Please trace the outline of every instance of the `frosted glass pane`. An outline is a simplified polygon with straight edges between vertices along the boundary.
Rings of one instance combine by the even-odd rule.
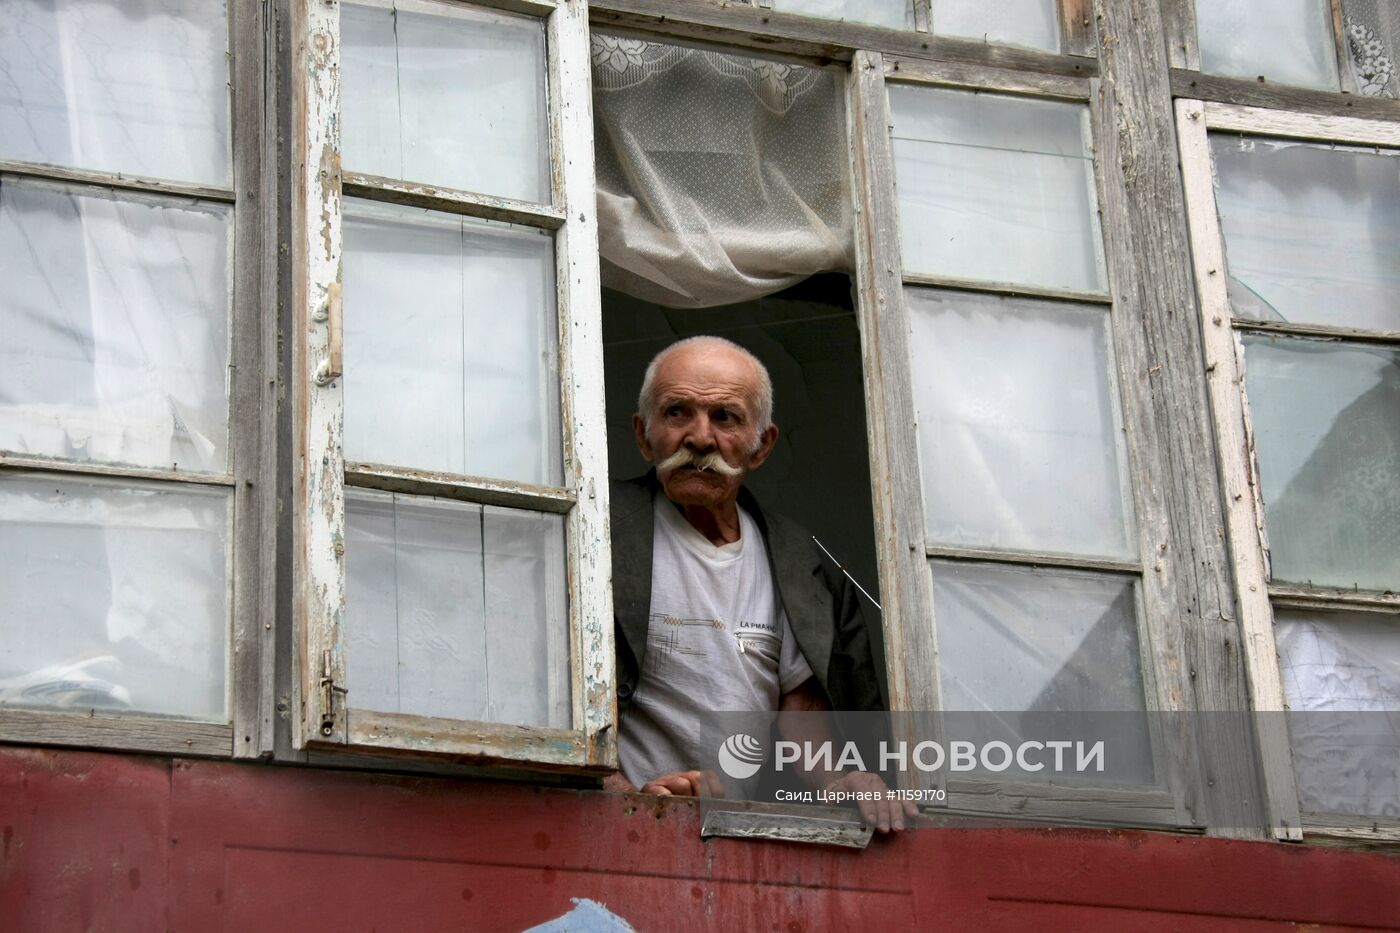
[[[1269,82],[1334,90],[1338,87],[1329,0],[1213,0],[1195,3],[1202,72],[1253,79],[1263,76]]]
[[[1400,584],[1400,353],[1383,347],[1283,338],[1245,336],[1246,383],[1262,487],[1274,580],[1386,591]]]
[[[7,0],[0,21],[0,158],[219,185],[231,184],[227,18],[225,3],[208,0]]]
[[[1012,44],[1058,52],[1060,35],[1055,0],[998,0],[994,4],[982,0],[932,0],[931,13],[932,31],[937,34],[964,37],[995,43]]]
[[[0,449],[75,460],[222,472],[228,467],[229,274],[232,209],[225,205],[72,188],[3,176],[0,187]]]
[[[228,720],[226,693],[229,637],[228,574],[230,491],[192,486],[79,481],[27,474],[0,478],[0,705],[149,712],[222,723]]]
[[[350,200],[344,225],[345,446],[347,459],[545,484],[562,482],[558,404],[557,329],[552,237],[538,231],[476,221],[451,215]]]
[[[1093,184],[1092,156],[1087,144],[1087,109],[1079,105],[892,84],[889,88],[904,267],[906,271],[959,279],[1038,285],[1080,291],[1103,291],[1105,283]]]
[[[545,43],[543,21],[440,3],[415,2],[395,10],[344,4],[341,11],[342,65],[343,165],[351,171],[540,202],[550,202]]]
[[[1217,202],[1226,244],[1231,304],[1236,317],[1363,328],[1400,330],[1400,152],[1368,151],[1214,134],[1210,137],[1215,166]]]
[[[776,11],[829,19],[874,25],[897,29],[914,29],[913,0],[773,0],[772,8]]]
[[[571,709],[562,517],[427,498],[347,489],[347,660],[348,704],[354,708],[478,721],[568,728]]]
[[[1400,737],[1393,726],[1400,709],[1400,626],[1393,617],[1362,613],[1317,613],[1279,609],[1275,613],[1275,629],[1281,672],[1290,709],[1297,715],[1290,716],[1294,761],[1298,772],[1302,807],[1306,811],[1400,817]],[[1339,716],[1338,712],[1357,711],[1365,715]]]
[[[914,384],[928,537],[931,543],[1130,558],[1136,552],[1107,314],[1102,309],[910,288],[905,291],[911,322]]]

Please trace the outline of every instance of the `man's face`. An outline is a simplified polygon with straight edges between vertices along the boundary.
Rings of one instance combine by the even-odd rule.
[[[649,431],[640,416],[634,416],[634,430],[642,455],[656,466],[665,494],[675,503],[714,508],[736,500],[746,474],[766,461],[779,432],[772,425],[760,436],[755,421],[757,378],[749,360],[731,350],[711,347],[684,347],[666,356],[657,370],[653,384],[654,409],[650,414]],[[715,453],[736,475],[725,475],[725,471],[686,465],[667,470],[664,463],[680,450],[700,457]]]

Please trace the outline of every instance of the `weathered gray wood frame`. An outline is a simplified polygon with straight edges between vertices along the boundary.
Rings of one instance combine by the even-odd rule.
[[[223,474],[121,467],[0,453],[0,469],[209,486],[231,490],[231,548],[228,564],[228,723],[203,723],[156,716],[93,714],[7,708],[0,711],[0,741],[77,745],[167,753],[246,757],[264,754],[271,736],[270,691],[263,689],[264,633],[270,630],[271,613],[262,588],[272,573],[264,575],[262,538],[273,482],[265,454],[275,439],[268,427],[274,416],[264,401],[265,350],[270,333],[275,340],[275,319],[265,314],[264,237],[271,202],[266,197],[265,95],[267,7],[256,0],[232,0],[228,5],[229,82],[233,180],[229,187],[186,184],[169,180],[9,161],[0,162],[0,173],[50,180],[70,185],[230,204],[233,208],[229,362],[229,469]]]
[[[1037,76],[984,67],[948,66],[888,59],[876,53],[857,52],[851,78],[852,154],[858,204],[857,281],[867,377],[867,410],[873,466],[875,510],[887,623],[887,662],[893,710],[938,710],[936,613],[927,558],[938,557],[1129,574],[1138,582],[1144,683],[1150,709],[1176,708],[1161,695],[1178,696],[1168,597],[1150,578],[1142,561],[1070,559],[1054,555],[929,546],[925,543],[920,467],[913,437],[915,423],[905,286],[930,286],[1105,305],[1121,300],[1118,291],[1084,294],[1006,284],[944,280],[902,272],[885,78],[1086,103],[1096,99],[1097,82],[1060,76]],[[1089,822],[1200,828],[1203,822],[1190,812],[1183,763],[1189,752],[1170,736],[1153,734],[1161,784],[1143,788],[1097,788],[999,784],[957,779],[946,782],[949,809],[970,814],[1031,816]],[[1145,466],[1158,439],[1133,430],[1128,388],[1120,386],[1129,431],[1141,554],[1158,554],[1156,530],[1169,519],[1140,486],[1162,472]],[[1119,354],[1123,356],[1124,327],[1109,307]],[[1120,383],[1129,379],[1122,359]]]
[[[484,4],[541,18],[547,34],[551,173],[551,203],[538,204],[365,175],[343,173],[339,159],[338,6],[307,0],[301,8],[298,118],[301,154],[295,228],[303,241],[294,261],[298,342],[296,428],[300,453],[295,495],[296,620],[297,748],[438,756],[599,773],[616,768],[615,714],[605,429],[603,414],[601,312],[594,188],[587,7],[584,0]],[[330,343],[328,327],[341,280],[340,210],[346,194],[554,231],[559,332],[560,414],[563,434],[564,486],[548,487],[371,464],[345,464],[341,440],[343,399],[339,379],[316,380]],[[566,515],[570,728],[543,729],[360,710],[344,690],[344,488],[346,484]]]
[[[1340,117],[1303,117],[1291,112],[1183,99],[1176,102],[1180,154],[1192,242],[1195,283],[1199,299],[1212,414],[1220,447],[1221,469],[1227,493],[1226,524],[1235,567],[1236,598],[1240,606],[1248,680],[1254,710],[1280,713],[1288,708],[1274,636],[1274,607],[1379,612],[1400,617],[1400,596],[1271,583],[1264,511],[1246,388],[1240,331],[1255,330],[1310,339],[1361,340],[1400,347],[1400,337],[1395,332],[1234,320],[1228,297],[1225,246],[1215,198],[1209,132],[1222,131],[1333,143],[1400,147],[1400,125]],[[1375,841],[1400,839],[1400,819],[1369,819],[1299,812],[1299,794],[1287,736],[1280,730],[1266,730],[1260,737],[1267,800],[1280,838],[1299,839],[1299,831]]]

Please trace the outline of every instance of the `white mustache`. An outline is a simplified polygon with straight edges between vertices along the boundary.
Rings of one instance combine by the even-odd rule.
[[[692,466],[698,470],[706,470],[715,472],[725,477],[730,478],[741,476],[744,470],[729,464],[716,450],[702,456],[683,446],[656,466],[658,473],[666,474],[685,466]]]

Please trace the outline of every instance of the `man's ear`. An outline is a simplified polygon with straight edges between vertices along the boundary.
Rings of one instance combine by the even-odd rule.
[[[754,453],[750,455],[748,467],[750,471],[755,469],[768,459],[774,449],[779,432],[777,425],[771,423],[760,437],[760,443]]]
[[[645,460],[649,463],[653,462],[652,448],[647,436],[646,427],[640,414],[633,414],[632,424],[639,451]]]

